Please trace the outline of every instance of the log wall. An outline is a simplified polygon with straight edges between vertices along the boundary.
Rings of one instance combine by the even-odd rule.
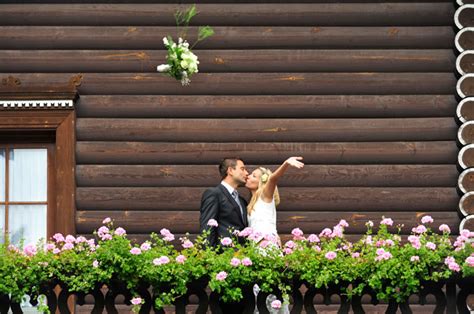
[[[19,79],[22,87],[37,87],[45,83],[63,84],[73,80],[81,96],[76,107],[77,233],[90,234],[107,215],[113,218],[139,240],[146,234],[166,227],[178,233],[197,232],[200,196],[203,190],[218,183],[217,164],[222,157],[235,154],[244,158],[250,169],[262,164],[274,168],[290,155],[302,155],[307,165],[303,171],[290,171],[280,184],[282,202],[279,207],[278,228],[283,235],[299,225],[306,233],[316,232],[345,218],[349,223],[348,233],[355,236],[364,232],[366,219],[378,222],[384,214],[404,226],[405,235],[427,213],[435,218],[435,226],[446,222],[455,233],[459,230],[458,157],[456,107],[459,100],[456,95],[456,68],[469,72],[473,62],[456,60],[455,36],[462,48],[471,43],[471,32],[457,38],[453,23],[457,5],[451,1],[297,1],[199,1],[197,8],[200,13],[192,22],[191,35],[201,25],[209,24],[215,29],[216,35],[197,45],[195,51],[200,59],[200,71],[187,88],[155,71],[157,65],[164,62],[163,36],[176,33],[172,13],[179,6],[168,1],[47,1],[21,1],[5,0],[0,5],[0,77]],[[472,120],[472,102],[467,97],[458,115]],[[461,23],[470,23],[467,11],[459,15]],[[471,78],[466,76],[465,84],[469,87]],[[474,93],[474,89],[466,88],[466,94]]]

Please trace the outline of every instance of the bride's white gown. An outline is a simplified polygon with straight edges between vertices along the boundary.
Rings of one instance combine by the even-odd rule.
[[[278,237],[276,226],[277,217],[276,214],[276,207],[274,199],[272,199],[272,202],[268,203],[264,201],[259,197],[254,206],[252,213],[248,217],[249,227],[251,227],[254,232],[259,232],[262,236],[262,238],[267,235],[273,235],[274,237]],[[271,308],[271,302],[277,299],[275,295],[269,295],[266,301],[269,312],[273,314],[285,314],[289,313],[289,309],[287,305],[283,305],[279,310]],[[254,292],[256,296],[260,290],[257,284],[254,287]],[[258,313],[258,309],[255,309],[254,313]]]
[[[249,228],[250,226],[253,230],[262,234],[262,236],[270,234],[277,236],[276,221],[276,208],[274,199],[269,203],[265,202],[259,197],[254,206],[252,213],[248,216]]]

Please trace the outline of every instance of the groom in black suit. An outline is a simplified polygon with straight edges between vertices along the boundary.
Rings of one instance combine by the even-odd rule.
[[[216,246],[220,238],[230,236],[229,229],[237,230],[241,230],[248,226],[247,213],[247,201],[237,194],[237,187],[245,185],[248,174],[244,162],[239,158],[224,158],[219,166],[219,170],[222,180],[218,186],[206,190],[202,195],[200,213],[200,231],[211,230],[208,239],[210,246]],[[212,227],[207,224],[211,218],[218,222],[218,227]]]

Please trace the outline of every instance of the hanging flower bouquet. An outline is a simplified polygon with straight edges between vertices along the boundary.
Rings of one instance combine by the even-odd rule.
[[[209,26],[199,27],[197,40],[190,48],[186,38],[187,28],[188,28],[190,21],[197,13],[196,9],[194,5],[185,11],[176,10],[175,17],[179,36],[177,44],[169,35],[163,38],[163,42],[167,50],[167,63],[157,66],[157,71],[168,75],[180,81],[183,86],[189,85],[191,76],[198,71],[198,57],[192,52],[192,48],[199,42],[213,35],[214,33],[213,29]]]

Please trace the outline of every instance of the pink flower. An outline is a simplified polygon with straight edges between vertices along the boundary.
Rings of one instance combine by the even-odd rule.
[[[32,256],[36,255],[37,251],[37,249],[35,244],[27,244],[24,248],[23,250],[24,254],[31,257]]]
[[[332,231],[332,230],[328,228],[324,228],[326,229],[323,229],[319,235],[319,237],[331,237]]]
[[[163,228],[160,230],[160,234],[165,237],[166,236],[170,235],[171,234],[170,230],[166,229],[167,228]]]
[[[225,246],[230,246],[232,244],[232,240],[228,237],[224,237],[221,241],[221,244]]]
[[[167,264],[171,261],[170,260],[167,256],[161,256],[160,258],[156,258],[153,260],[153,264],[156,265],[160,265]]]
[[[318,252],[322,251],[320,250],[322,249],[318,246],[316,245],[312,247],[313,249],[314,250]]]
[[[222,281],[226,279],[228,274],[224,271],[219,272],[216,276],[216,278],[218,281]]]
[[[237,258],[232,258],[230,262],[231,266],[236,267],[240,265],[241,263],[241,261]]]
[[[138,305],[142,303],[142,299],[140,297],[136,297],[131,299],[131,303],[134,305]]]
[[[392,255],[391,253],[386,251],[382,248],[376,251],[377,256],[378,255],[375,259],[378,261],[391,259]]]
[[[192,248],[194,246],[192,242],[193,241],[187,240],[185,240],[182,245],[184,249],[185,247],[185,249]]]
[[[261,248],[265,248],[269,246],[271,243],[271,242],[267,240],[264,240],[260,242],[259,245]]]
[[[293,236],[295,240],[300,240],[304,237],[302,237],[304,233],[303,232],[300,228],[294,228],[291,232],[291,233]]]
[[[141,252],[140,248],[135,247],[131,249],[130,252],[132,255],[140,255],[141,253]]]
[[[460,266],[455,262],[451,263],[449,263],[448,266],[449,269],[455,271],[455,272],[459,272],[460,270]]]
[[[99,262],[96,260],[94,260],[92,265],[93,265],[94,268],[97,268],[99,266]]]
[[[241,263],[243,264],[241,265],[247,266],[251,266],[253,264],[250,258],[246,257],[243,259],[242,259]]]
[[[356,252],[354,254],[353,252],[351,256],[353,257],[351,258],[356,258],[360,257],[360,253]]]
[[[468,266],[473,267],[474,267],[474,256],[471,256],[467,257],[465,261],[468,265]]]
[[[432,242],[427,242],[426,245],[426,247],[432,250],[435,250],[436,248],[436,244],[435,244]]]
[[[53,250],[53,254],[58,254],[62,251],[58,248],[54,248]]]
[[[262,233],[258,232],[254,232],[248,236],[248,239],[253,241],[255,242],[259,242],[263,237]]]
[[[420,260],[419,256],[418,256],[414,255],[416,256],[411,256],[410,261],[412,262],[416,262]]]
[[[344,227],[348,227],[349,225],[346,220],[343,219],[339,221],[338,226]]]
[[[151,245],[150,243],[146,241],[147,242],[142,243],[140,247],[141,250],[143,251],[147,251],[151,249]]]
[[[444,263],[447,265],[451,263],[455,263],[455,259],[453,257],[449,256],[447,258],[446,256]]]
[[[65,239],[65,242],[68,243],[75,243],[76,239],[75,237],[71,235],[67,235]]]
[[[126,234],[126,230],[120,227],[118,227],[115,231],[115,235],[120,236],[122,236]]]
[[[284,248],[283,250],[284,254],[288,255],[293,253],[293,250],[289,248]]]
[[[325,256],[326,259],[331,260],[335,259],[337,257],[337,253],[332,251],[330,251],[326,253]]]
[[[372,236],[367,236],[364,242],[368,245],[372,245],[373,243]]]
[[[108,217],[104,219],[102,223],[105,224],[107,224],[111,222],[111,218],[109,217]]]
[[[65,243],[63,247],[62,248],[63,251],[68,250],[70,250],[74,248],[74,245],[71,243]]]
[[[76,243],[79,244],[77,243],[82,243],[87,242],[87,239],[85,237],[81,236],[80,236],[76,238]]]
[[[318,242],[320,242],[320,240],[318,236],[314,234],[310,234],[308,237],[308,241],[311,243]]]
[[[208,226],[213,227],[218,227],[218,222],[214,219],[209,219],[209,221],[207,223]]]
[[[101,226],[98,230],[98,235],[99,237],[103,237],[104,235],[109,233],[109,228],[108,228],[105,226]]]
[[[442,224],[439,226],[439,230],[444,233],[450,233],[451,231],[448,225],[446,224]]]
[[[343,236],[343,228],[340,226],[338,225],[333,228],[332,233],[330,237],[335,238],[335,237],[342,238]]]
[[[246,227],[246,228],[239,232],[239,236],[242,237],[247,237],[251,234],[253,233],[253,229],[250,227]]]
[[[285,247],[291,249],[295,248],[296,244],[292,241],[290,240],[285,243]]]
[[[423,216],[421,220],[422,224],[431,223],[435,222],[434,221],[432,217],[427,215],[428,216]]]
[[[175,240],[175,236],[172,234],[169,235],[164,237],[163,240],[168,241],[166,242],[170,242],[174,240]]]
[[[183,255],[178,255],[176,258],[176,262],[180,264],[182,264],[186,261],[186,257]]]
[[[65,240],[63,235],[61,233],[57,233],[53,235],[53,239],[57,242],[64,242],[64,240]]]
[[[271,302],[271,307],[275,309],[280,309],[282,305],[281,301],[277,300],[275,300]]]
[[[101,240],[105,241],[108,240],[112,240],[112,235],[110,234],[103,234],[103,237],[102,235]]]
[[[427,230],[425,226],[424,225],[421,225],[417,226],[418,227],[412,229],[412,232],[416,234],[422,234],[426,232]]]
[[[385,242],[386,245],[390,246],[394,246],[394,242],[390,239],[387,239]]]
[[[45,250],[47,251],[51,251],[54,250],[55,246],[56,248],[55,244],[51,243],[47,243],[45,246]]]
[[[392,226],[393,224],[393,220],[390,218],[383,218],[381,222],[379,223],[381,224],[389,226]]]

